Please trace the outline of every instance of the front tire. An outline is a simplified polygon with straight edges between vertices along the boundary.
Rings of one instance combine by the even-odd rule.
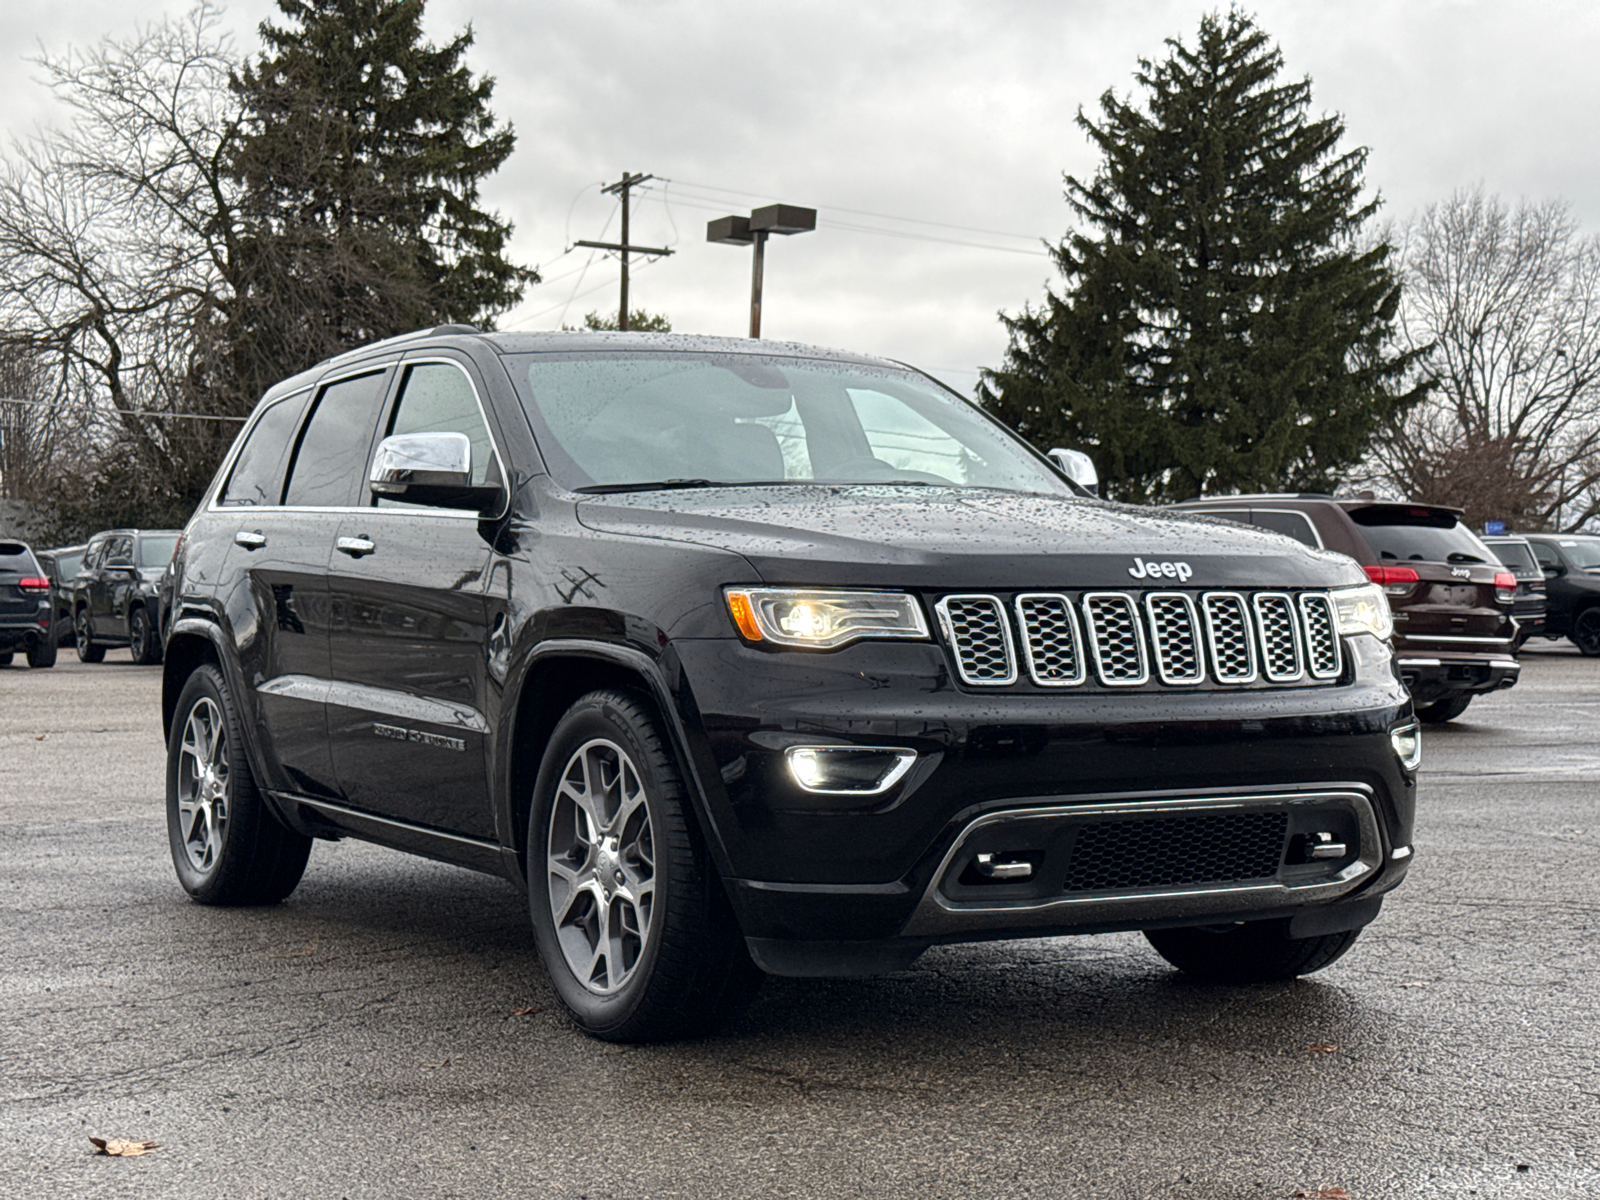
[[[167,811],[170,848],[179,881],[193,899],[207,905],[269,905],[281,901],[296,888],[306,865],[312,840],[287,828],[267,806],[257,787],[245,753],[236,706],[223,677],[215,667],[203,664],[189,677],[180,695],[168,742]]]
[[[743,1009],[762,978],[750,959],[723,889],[695,825],[680,772],[649,711],[636,698],[619,691],[598,691],[579,699],[556,726],[544,756],[532,799],[527,860],[530,909],[537,945],[559,999],[573,1020],[589,1034],[610,1041],[643,1042],[675,1039],[707,1033]]]
[[[162,647],[152,623],[147,609],[141,605],[134,610],[129,623],[130,646],[134,662],[143,665],[158,665],[162,659]]]
[[[1361,928],[1304,938],[1290,938],[1286,920],[1240,923],[1217,927],[1193,927],[1144,931],[1147,941],[1168,963],[1196,979],[1214,983],[1241,984],[1280,981],[1318,971],[1345,954],[1361,934]]]
[[[1471,694],[1454,694],[1415,709],[1416,716],[1422,721],[1428,723],[1443,723],[1454,719],[1462,714],[1468,707],[1472,698]]]
[[[1591,605],[1575,615],[1568,637],[1584,656],[1600,656],[1600,605]]]
[[[80,661],[89,664],[103,662],[106,652],[105,647],[99,645],[94,642],[90,628],[87,609],[80,609],[75,616],[74,624],[76,651]]]
[[[49,668],[55,666],[57,659],[57,646],[53,636],[49,636],[37,640],[26,649],[26,657],[30,668]]]

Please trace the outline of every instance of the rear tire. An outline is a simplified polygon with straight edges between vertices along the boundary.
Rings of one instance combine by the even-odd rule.
[[[1600,656],[1600,605],[1592,605],[1575,614],[1568,637],[1584,656]]]
[[[30,668],[49,668],[55,666],[57,659],[57,646],[53,636],[48,636],[38,640],[27,648],[26,655]]]
[[[1361,928],[1304,938],[1287,937],[1288,921],[1278,920],[1213,927],[1195,927],[1144,931],[1148,943],[1171,965],[1197,979],[1213,983],[1238,984],[1280,981],[1318,971],[1345,954],[1361,934]]]
[[[621,691],[596,691],[578,699],[558,724],[546,750],[532,798],[527,855],[529,901],[536,942],[557,995],[573,1021],[591,1036],[620,1043],[671,1040],[708,1033],[738,1013],[751,1000],[763,976],[751,961],[722,885],[701,839],[679,769],[650,712],[639,700]]]
[[[148,610],[141,605],[132,614],[129,624],[130,646],[134,661],[142,665],[158,665],[162,659],[162,646],[150,619]]]
[[[84,663],[90,664],[103,662],[106,652],[105,647],[95,644],[88,623],[87,609],[80,609],[75,616],[74,624],[76,649],[79,660]]]
[[[193,899],[207,905],[271,905],[286,898],[299,882],[307,862],[312,840],[285,827],[267,806],[256,785],[245,753],[237,711],[224,678],[213,665],[200,665],[186,682],[177,704],[168,744],[167,809],[170,848],[179,881]]]
[[[1471,694],[1453,694],[1441,699],[1415,709],[1415,713],[1419,720],[1428,723],[1443,723],[1454,719],[1459,716],[1466,710],[1472,699]]]

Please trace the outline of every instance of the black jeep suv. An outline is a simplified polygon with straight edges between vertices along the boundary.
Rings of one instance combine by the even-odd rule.
[[[1600,536],[1580,534],[1525,533],[1546,581],[1548,601],[1547,617],[1540,635],[1554,639],[1565,636],[1586,656],[1600,656]]]
[[[860,974],[902,968],[936,942],[1140,929],[1165,959],[1203,979],[1266,980],[1315,971],[1346,951],[1409,866],[1420,736],[1391,654],[1385,596],[1353,562],[1271,533],[1089,499],[1006,429],[922,374],[881,360],[775,343],[642,335],[490,334],[449,326],[360,349],[284,382],[265,396],[187,529],[178,556],[164,683],[170,843],[181,884],[202,903],[274,903],[296,887],[313,838],[353,836],[508,877],[527,890],[537,944],[560,998],[583,1029],[614,1040],[671,1037],[706,1029],[736,1010],[764,971],[788,975]]]
[[[0,540],[0,666],[10,665],[17,650],[23,651],[30,667],[47,668],[56,664],[57,650],[52,621],[51,583],[44,570],[27,544],[10,540]]]
[[[108,646],[129,646],[135,662],[148,665],[160,663],[162,651],[158,588],[180,535],[178,530],[117,529],[94,534],[86,546],[77,575],[71,582],[73,625],[78,657],[85,663],[103,662]]]

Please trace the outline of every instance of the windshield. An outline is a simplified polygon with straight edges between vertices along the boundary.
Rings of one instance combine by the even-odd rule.
[[[1579,569],[1590,570],[1600,568],[1600,539],[1576,538],[1560,538],[1557,543],[1568,559]]]
[[[545,354],[508,355],[507,360],[553,476],[568,489],[619,490],[635,485],[837,483],[978,486],[1070,497],[1072,489],[996,423],[928,380],[909,372],[806,359],[730,354],[592,352],[579,355]]]
[[[142,568],[165,567],[172,558],[178,534],[145,536],[140,539],[138,553],[138,566]]]

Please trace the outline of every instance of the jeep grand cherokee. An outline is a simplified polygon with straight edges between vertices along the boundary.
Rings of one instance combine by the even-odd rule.
[[[180,883],[201,903],[275,903],[294,889],[314,838],[356,837],[507,877],[526,889],[537,945],[559,998],[582,1028],[606,1039],[665,1038],[707,1029],[737,1010],[763,972],[803,976],[893,971],[940,942],[1140,929],[1162,957],[1198,977],[1232,981],[1284,978],[1322,968],[1349,947],[1409,866],[1419,738],[1408,695],[1392,664],[1388,604],[1357,564],[1273,533],[1092,500],[1004,428],[922,374],[880,359],[757,341],[618,335],[487,334],[445,326],[346,354],[271,389],[240,436],[180,544],[164,686],[170,844]]]

